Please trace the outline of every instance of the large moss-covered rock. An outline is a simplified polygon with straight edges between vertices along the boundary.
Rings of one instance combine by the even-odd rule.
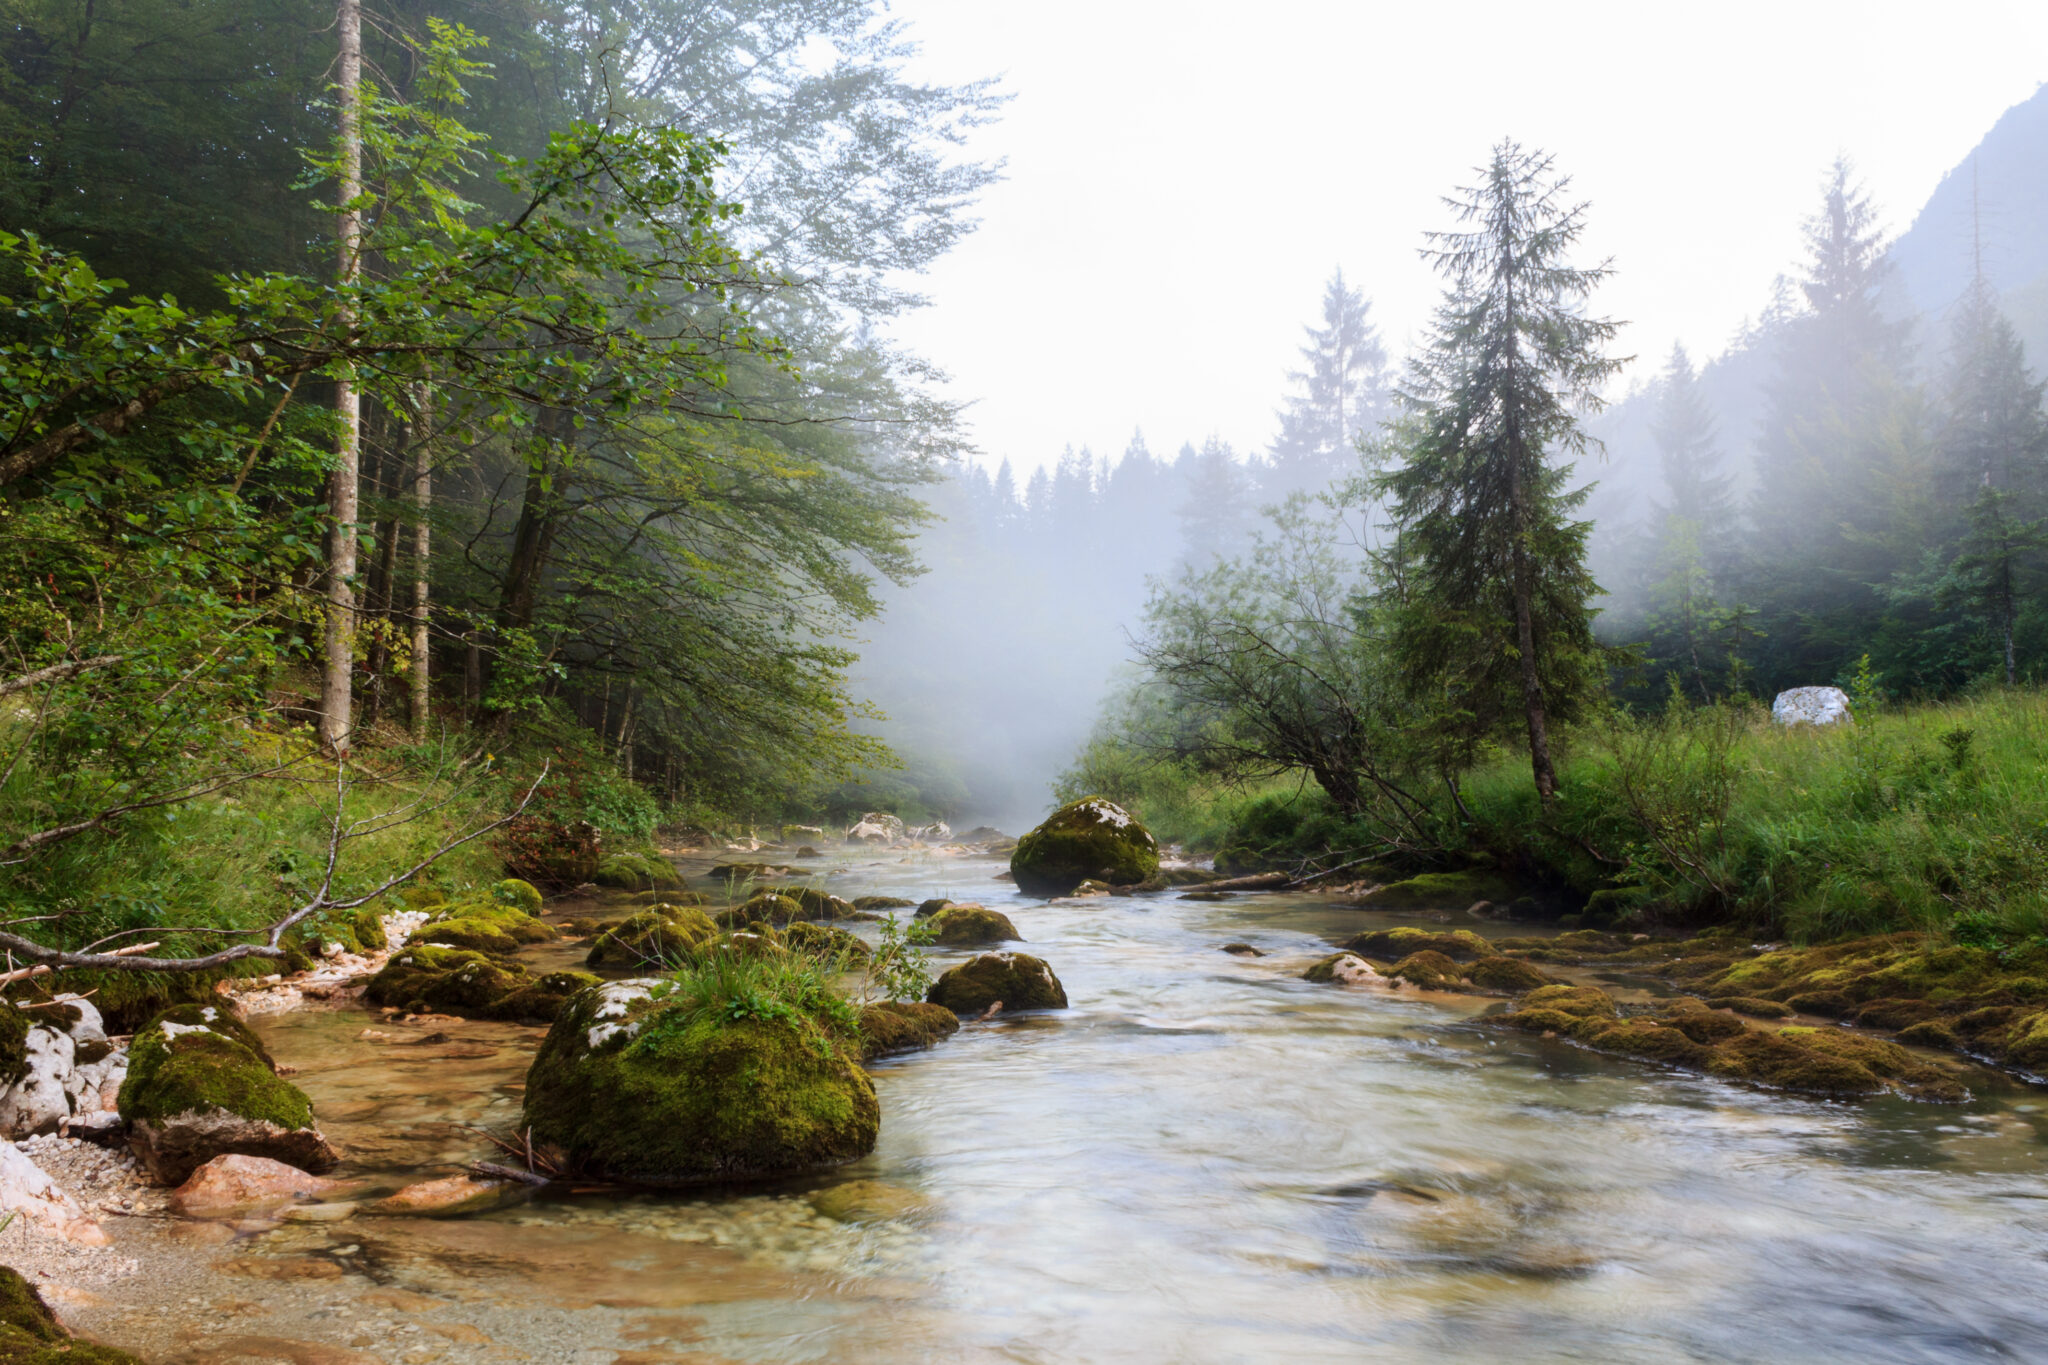
[[[860,1021],[864,1059],[926,1048],[958,1031],[959,1017],[943,1006],[926,1002],[885,1001],[868,1005],[861,1010]]]
[[[833,926],[800,921],[787,926],[780,934],[781,943],[792,952],[819,959],[839,959],[850,966],[865,963],[871,959],[872,951],[862,939],[846,930]]]
[[[682,879],[675,868],[664,859],[650,854],[626,852],[609,854],[600,859],[593,880],[598,886],[618,890],[639,891],[681,886]]]
[[[799,905],[803,918],[828,921],[850,918],[858,914],[855,904],[814,886],[793,884],[761,887],[763,893],[786,897]]]
[[[711,940],[719,932],[709,916],[696,907],[660,905],[634,915],[600,935],[587,955],[586,966],[622,969],[645,969],[667,963]]]
[[[539,889],[528,881],[514,877],[504,879],[492,885],[485,896],[493,904],[518,910],[532,916],[539,916],[543,907],[543,896]]]
[[[933,917],[934,942],[941,947],[974,947],[1007,941],[1022,941],[1022,936],[1006,915],[977,904],[952,904]]]
[[[159,1182],[178,1186],[209,1159],[230,1153],[264,1157],[316,1172],[333,1166],[338,1158],[314,1125],[311,1104],[305,1094],[275,1074],[274,1067],[248,1030],[223,1007],[187,1006],[158,1017],[136,1035],[130,1047],[128,1073],[119,1091],[119,1115],[130,1124],[131,1144],[136,1154]],[[194,1020],[188,1023],[171,1016],[182,1014]]]
[[[583,990],[600,983],[600,978],[591,973],[573,970],[559,970],[528,979],[504,996],[477,1011],[478,1017],[530,1024],[552,1024],[568,1000]]]
[[[879,1105],[871,1082],[859,1064],[858,1041],[805,1014],[735,1020],[691,1009],[654,978],[602,984],[573,998],[548,1034],[527,1076],[525,1120],[537,1141],[559,1147],[579,1169],[648,1184],[678,1184],[774,1177],[838,1165],[869,1153],[879,1130]]]
[[[1033,896],[1062,896],[1091,878],[1116,886],[1141,883],[1159,870],[1158,842],[1143,825],[1117,805],[1102,797],[1089,797],[1066,804],[1018,841],[1009,865],[1019,889]]]
[[[413,941],[510,957],[526,944],[550,941],[558,935],[553,927],[517,908],[480,901],[462,901],[443,907],[413,934]]]
[[[772,893],[763,893],[751,897],[741,904],[713,915],[713,922],[720,928],[733,929],[759,924],[777,927],[795,922],[806,918],[801,904],[792,898]]]
[[[0,1266],[0,1365],[142,1365],[138,1358],[124,1351],[73,1338],[61,1327],[35,1287],[14,1269]]]
[[[1062,985],[1045,961],[1025,954],[1000,952],[983,954],[944,972],[928,990],[927,1001],[944,1006],[959,1015],[978,1014],[1000,1001],[1006,1011],[1065,1008],[1069,1005]]]
[[[1468,930],[1442,932],[1404,926],[1388,929],[1367,931],[1356,935],[1341,946],[1346,950],[1369,958],[1391,962],[1425,950],[1439,953],[1457,962],[1465,962],[1493,955],[1496,951],[1485,938]]]
[[[475,1016],[525,984],[527,975],[521,967],[473,950],[410,944],[392,956],[366,987],[366,998],[371,1004],[420,1012],[438,1012]]]
[[[1482,900],[1506,906],[1523,894],[1523,889],[1499,873],[1484,871],[1461,871],[1424,874],[1378,887],[1363,898],[1363,903],[1371,908],[1400,910],[1419,909],[1463,910]]]

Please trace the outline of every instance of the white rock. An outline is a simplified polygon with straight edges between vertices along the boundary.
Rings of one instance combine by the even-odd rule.
[[[17,1213],[21,1218],[47,1232],[83,1246],[103,1246],[109,1243],[108,1235],[85,1215],[78,1203],[28,1156],[10,1143],[0,1142],[0,1208]]]
[[[1789,726],[1804,724],[1824,726],[1846,722],[1852,719],[1846,694],[1839,688],[1814,686],[1790,689],[1777,694],[1772,707],[1772,719],[1779,724]]]
[[[71,1006],[80,1013],[79,1021],[69,1026],[68,1031],[75,1043],[106,1041],[103,1017],[89,999],[80,995],[67,993],[55,996],[53,1001]]]
[[[1362,958],[1346,954],[1332,964],[1331,973],[1333,982],[1346,985],[1362,985],[1385,984],[1387,980]]]
[[[75,1046],[69,1034],[48,1025],[38,1024],[30,1029],[25,1042],[26,1072],[0,1096],[0,1131],[16,1136],[55,1131],[60,1121],[71,1117],[72,1105],[64,1084],[74,1071]]]

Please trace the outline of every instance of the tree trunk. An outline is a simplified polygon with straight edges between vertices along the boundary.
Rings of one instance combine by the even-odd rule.
[[[356,632],[354,586],[357,552],[358,480],[361,434],[361,396],[352,374],[345,373],[336,385],[336,405],[340,423],[337,464],[329,483],[330,532],[328,550],[328,583],[323,652],[324,665],[318,738],[325,750],[338,755],[347,752],[352,728],[353,651]],[[361,221],[355,202],[361,195],[361,131],[360,127],[361,29],[360,0],[340,0],[338,15],[341,167],[338,191],[342,208],[338,222],[338,282],[343,301],[336,318],[344,334],[353,328],[354,316],[346,297],[359,272]]]
[[[415,741],[426,739],[430,715],[430,639],[429,634],[431,543],[429,516],[431,501],[431,474],[430,443],[432,431],[431,389],[425,380],[412,384],[414,466],[413,471],[414,528],[410,671],[411,700],[409,721]]]

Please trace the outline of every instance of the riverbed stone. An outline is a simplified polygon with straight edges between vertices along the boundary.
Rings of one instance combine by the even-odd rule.
[[[1062,985],[1044,960],[1021,953],[997,952],[983,954],[944,972],[929,989],[927,1001],[944,1006],[961,1016],[980,1013],[998,1002],[1007,1011],[1068,1008],[1068,1000]]]
[[[1350,985],[1384,985],[1397,984],[1384,977],[1364,958],[1349,952],[1338,952],[1325,957],[1310,966],[1303,974],[1303,979],[1311,982]]]
[[[197,1168],[169,1197],[173,1209],[188,1217],[235,1217],[259,1208],[280,1205],[354,1188],[357,1182],[330,1180],[274,1159],[240,1153],[229,1153],[214,1157]]]
[[[859,1014],[864,1061],[894,1053],[925,1049],[958,1031],[961,1022],[956,1014],[944,1006],[927,1002],[884,1001],[866,1005]]]
[[[131,1046],[129,1073],[119,1092],[119,1115],[130,1123],[131,1148],[160,1184],[180,1185],[210,1159],[228,1153],[263,1156],[315,1172],[331,1168],[339,1158],[314,1124],[310,1102],[301,1090],[276,1075],[270,1061],[240,1040],[248,1031],[219,1006],[197,1007],[200,1023],[181,1023],[170,1010],[137,1033]]]
[[[586,958],[587,966],[604,968],[645,969],[662,964],[705,944],[717,934],[717,927],[703,910],[693,906],[659,905],[632,916],[599,936]]]
[[[1065,804],[1019,840],[1011,855],[1010,868],[1019,889],[1032,896],[1058,897],[1073,893],[1084,881],[1095,880],[1111,885],[1140,884],[1159,870],[1159,847],[1153,835],[1134,817],[1106,797],[1091,796]]]
[[[642,978],[602,984],[573,998],[550,1030],[527,1076],[525,1118],[535,1141],[553,1144],[581,1171],[645,1183],[683,1185],[712,1181],[768,1178],[835,1166],[867,1154],[879,1128],[879,1106],[872,1083],[859,1063],[859,1039],[837,1031],[828,1018],[793,1010],[782,1016],[737,1018],[693,1008],[662,979]]]
[[[384,1215],[435,1217],[455,1217],[491,1209],[520,1198],[527,1188],[512,1181],[480,1178],[467,1174],[458,1174],[413,1184],[367,1206],[367,1212]]]
[[[839,1222],[859,1224],[914,1219],[932,1212],[933,1204],[929,1198],[905,1187],[874,1179],[844,1181],[812,1194],[809,1202],[816,1213]]]
[[[940,947],[973,947],[1008,941],[1022,941],[1022,936],[1006,915],[977,904],[951,904],[932,918],[931,922],[936,934],[933,942]]]
[[[112,1240],[86,1213],[77,1200],[34,1161],[11,1142],[0,1142],[0,1208],[47,1233],[81,1246],[105,1246]]]

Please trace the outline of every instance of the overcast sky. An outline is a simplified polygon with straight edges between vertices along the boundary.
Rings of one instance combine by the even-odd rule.
[[[1448,225],[1439,201],[1503,135],[1552,151],[1592,206],[1587,259],[1611,254],[1620,276],[1599,296],[1645,375],[1676,338],[1703,355],[1718,351],[1799,257],[1799,221],[1816,206],[1823,171],[1838,150],[1853,156],[1894,234],[2002,112],[2048,80],[2048,0],[1863,3],[1376,3],[1083,0],[893,0],[925,48],[918,74],[947,80],[999,73],[1015,99],[978,149],[1008,159],[1008,180],[985,197],[980,230],[928,277],[933,306],[897,329],[904,340],[951,371],[985,457],[1028,467],[1054,459],[1068,442],[1115,454],[1141,426],[1156,453],[1214,432],[1244,448],[1263,448],[1301,335],[1333,267],[1364,288],[1396,355],[1428,316],[1439,286],[1416,254],[1424,229]]]

